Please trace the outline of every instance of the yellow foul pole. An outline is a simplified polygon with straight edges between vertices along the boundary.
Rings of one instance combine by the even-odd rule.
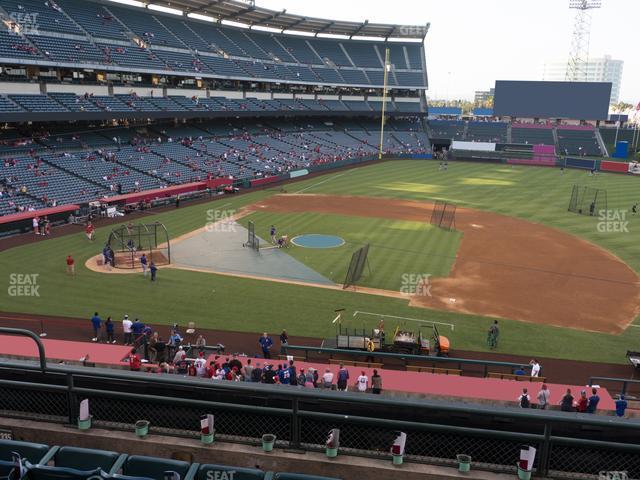
[[[383,146],[385,119],[387,96],[388,75],[390,68],[390,49],[386,47],[385,54],[384,72],[383,93],[382,111],[381,122],[381,130],[380,137],[379,154],[378,159],[381,160],[383,153]]]

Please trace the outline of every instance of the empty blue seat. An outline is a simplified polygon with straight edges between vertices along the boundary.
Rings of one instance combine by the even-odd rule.
[[[0,440],[0,460],[5,461],[12,461],[13,455],[13,451],[17,453],[23,458],[34,464],[39,463],[47,454],[50,450],[50,446],[43,444],[18,441],[4,440]]]
[[[138,456],[134,455],[127,458],[122,467],[122,474],[127,476],[144,477],[159,480],[164,480],[166,471],[173,471],[179,474],[181,478],[185,478],[191,466],[190,463],[182,461],[143,456]],[[116,473],[114,470],[112,473]]]
[[[228,478],[232,478],[232,480],[264,480],[267,473],[259,469],[245,468],[212,464],[202,464],[198,469],[194,480],[208,480]],[[228,473],[233,472],[232,477],[226,476],[222,472]]]
[[[60,448],[54,455],[54,463],[56,467],[62,467],[83,470],[88,470],[100,468],[106,472],[110,471],[120,458],[123,462],[126,457],[116,452],[64,446]]]
[[[310,475],[305,474],[285,473],[276,473],[273,478],[276,480],[341,480],[336,477],[330,477]]]

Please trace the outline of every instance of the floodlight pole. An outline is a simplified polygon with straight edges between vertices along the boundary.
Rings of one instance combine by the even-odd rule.
[[[566,69],[565,78],[566,81],[587,81],[587,71],[589,52],[589,47],[591,24],[591,17],[590,10],[597,9],[601,7],[602,0],[569,0],[569,8],[577,10],[574,22],[574,28],[572,37],[571,48]]]
[[[381,160],[383,153],[383,143],[384,135],[385,117],[386,109],[387,95],[388,75],[390,67],[390,49],[387,47],[385,51],[384,75],[383,88],[383,94],[382,111],[380,139],[379,152],[378,159]]]

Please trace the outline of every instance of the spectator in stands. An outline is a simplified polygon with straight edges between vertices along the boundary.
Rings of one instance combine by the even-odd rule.
[[[293,386],[297,386],[297,374],[296,367],[293,360],[289,360],[288,370],[289,370],[290,385]]]
[[[369,381],[368,377],[365,372],[366,371],[361,371],[361,375],[357,378],[356,385],[357,391],[365,393],[369,385]]]
[[[91,319],[92,326],[94,335],[93,336],[92,340],[93,342],[97,342],[99,338],[102,321],[98,314],[98,312],[95,312],[93,317]]]
[[[519,406],[522,408],[530,408],[531,405],[530,400],[530,394],[529,396],[527,387],[522,389],[522,393],[518,398]]]
[[[141,365],[141,361],[140,357],[137,353],[135,348],[132,348],[129,357],[129,362],[130,370],[133,371],[140,371]]]
[[[374,369],[373,374],[371,380],[372,393],[375,394],[380,394],[382,390],[382,379],[377,370],[378,369]]]
[[[621,394],[619,399],[615,401],[616,411],[616,416],[620,417],[624,417],[626,409],[628,404],[625,398],[625,397],[626,396]]]
[[[585,389],[584,391],[582,389],[580,398],[577,403],[577,411],[581,413],[586,413],[588,404],[588,400]]]
[[[275,384],[277,381],[277,377],[272,365],[265,365],[265,367],[262,374],[262,382],[266,384]]]
[[[157,351],[156,346],[158,342],[159,336],[158,332],[153,332],[153,333],[149,341],[149,347],[148,345],[149,355],[149,360],[152,364],[157,362]]]
[[[173,357],[173,359],[171,363],[176,364],[182,359],[184,353],[185,353],[182,346],[179,346],[176,351]]]
[[[575,411],[574,406],[574,398],[572,394],[570,389],[567,389],[566,393],[565,394],[561,399],[559,403],[561,411],[570,412],[571,412]]]
[[[252,362],[250,358],[248,358],[246,364],[242,370],[242,374],[245,382],[246,381],[248,382],[252,381],[252,376],[254,368],[252,364]]]
[[[599,404],[600,398],[597,394],[597,390],[596,388],[592,388],[592,395],[589,397],[587,406],[586,413],[594,414],[596,412],[598,404]]]
[[[105,322],[105,328],[107,339],[107,343],[110,343],[115,344],[116,342],[114,338],[114,325],[111,316],[108,316]]]
[[[322,379],[322,388],[328,389],[332,389],[333,385],[333,381],[334,375],[329,368],[327,368],[324,373]]]
[[[68,255],[66,259],[67,271],[67,273],[71,275],[75,275],[75,262],[72,256]]]
[[[551,397],[551,393],[546,384],[542,384],[541,390],[537,393],[538,407],[540,409],[548,409]]]
[[[262,336],[260,337],[259,342],[260,345],[263,353],[263,358],[267,359],[271,358],[270,351],[271,348],[273,344],[273,340],[272,339],[268,334],[267,332],[264,332]]]
[[[159,336],[155,344],[156,352],[156,359],[157,363],[161,363],[165,362],[166,354],[166,348],[167,350],[166,343],[161,339],[163,338]]]
[[[142,336],[144,328],[145,328],[145,324],[138,319],[140,318],[135,318],[131,326],[132,333],[133,335],[134,343],[138,343],[142,341]]]
[[[204,357],[204,352],[200,352],[198,358],[194,361],[194,365],[196,370],[196,375],[199,377],[204,377],[206,372],[206,360]]]
[[[348,386],[349,374],[348,370],[344,367],[344,363],[343,365],[341,362],[340,367],[338,374],[337,385],[337,389],[340,391],[347,391]]]
[[[531,376],[534,377],[539,377],[539,372],[540,374],[541,367],[537,360],[533,358],[530,362],[531,367],[532,365]]]
[[[255,367],[251,373],[251,382],[258,383],[261,381],[263,372],[260,362],[256,363]]]
[[[132,323],[128,316],[129,315],[124,315],[124,317],[122,321],[124,338],[124,345],[131,345],[133,344],[132,335]]]

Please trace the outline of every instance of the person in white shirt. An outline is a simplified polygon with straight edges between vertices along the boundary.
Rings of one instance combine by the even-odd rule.
[[[131,345],[132,343],[132,321],[130,320],[129,319],[128,315],[125,315],[122,321],[124,336],[124,345]]]
[[[533,377],[539,377],[539,375],[541,367],[537,360],[533,359],[532,361],[531,359],[530,365],[532,366],[531,375]]]
[[[368,378],[363,370],[357,380],[357,390],[360,392],[366,392],[366,391],[368,387]]]
[[[195,367],[196,369],[196,373],[198,377],[204,377],[206,374],[206,359],[204,358],[204,354],[202,351],[199,356],[194,362]]]
[[[331,389],[332,387],[334,375],[330,370],[331,369],[326,369],[324,374],[322,378],[323,382],[323,388],[326,388]]]

